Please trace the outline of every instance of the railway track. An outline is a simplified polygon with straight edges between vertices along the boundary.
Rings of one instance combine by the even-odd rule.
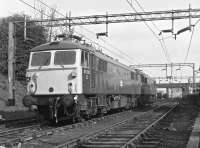
[[[110,128],[105,129],[96,133],[88,135],[79,139],[78,144],[74,144],[70,143],[57,146],[57,148],[66,147],[71,147],[75,146],[79,148],[157,148],[155,147],[164,148],[170,148],[185,147],[189,138],[192,127],[193,123],[194,125],[195,118],[198,114],[199,109],[195,106],[190,104],[185,106],[178,105],[180,106],[175,106],[167,111],[162,116],[156,117],[150,114],[147,116],[143,116],[139,119],[134,119],[136,118],[126,120],[122,122],[118,123]]]
[[[22,141],[22,138],[24,138],[28,136],[34,132],[32,131],[37,131],[41,130],[40,125],[38,124],[36,125],[29,126],[18,128],[10,129],[1,131],[0,134],[0,146],[11,147],[12,147],[21,141]]]
[[[25,128],[27,128],[38,124],[38,122],[36,118],[37,117],[32,117],[28,118],[24,118],[15,120],[7,120],[9,121],[5,120],[1,121],[0,126],[0,136],[5,132],[9,132],[13,130],[13,131],[17,129],[20,129],[24,127]]]
[[[9,128],[13,128],[26,126],[31,125],[38,123],[37,118],[35,117],[26,118],[28,117],[14,120],[6,120],[2,121],[1,125],[5,125],[5,127]]]
[[[0,131],[0,146],[12,147],[16,147],[20,145],[25,143],[29,143],[32,141],[38,140],[41,141],[42,137],[55,135],[53,134],[58,133],[65,131],[72,130],[73,130],[77,128],[88,127],[95,125],[98,122],[103,122],[103,121],[107,122],[107,120],[112,120],[117,118],[121,116],[123,116],[123,114],[129,114],[133,111],[127,111],[123,112],[117,113],[111,115],[103,116],[105,117],[96,118],[86,121],[79,123],[69,125],[61,126],[63,127],[58,127],[46,126],[41,128],[40,125],[35,125],[24,127],[12,129],[10,130]],[[149,122],[146,122],[146,125],[149,125]],[[152,108],[149,108],[149,110],[152,110]],[[145,113],[147,111],[144,111],[144,115]]]
[[[96,139],[97,136],[104,136],[107,134],[108,136],[108,141],[112,142],[111,135],[108,135],[110,131],[110,133],[114,130],[112,129],[117,129],[120,125],[124,125],[125,123],[129,123],[131,129],[133,127],[136,133],[140,131],[146,127],[153,122],[159,118],[162,114],[168,110],[173,106],[174,106],[174,103],[162,103],[162,106],[161,104],[157,107],[151,108],[151,109],[147,111],[137,112],[130,114],[122,120],[122,119],[118,120],[114,119],[112,123],[106,123],[109,121],[105,121],[98,123],[101,125],[96,125],[95,124],[96,128],[91,126],[89,130],[86,128],[74,130],[72,132],[68,132],[61,134],[63,135],[61,139],[63,140],[57,140],[61,138],[59,134],[57,138],[56,136],[50,138],[50,140],[44,139],[45,143],[40,143],[39,146],[44,145],[42,146],[46,146],[45,142],[46,143],[48,143],[48,147],[59,148],[64,148],[81,147],[86,144],[86,142],[90,141],[92,139]],[[125,141],[126,135],[128,139],[129,138],[137,135],[128,133],[129,132],[123,134],[123,130],[121,129],[125,128],[128,129],[129,127],[124,127],[120,129],[119,130],[122,134],[124,137],[117,136],[117,133],[112,134],[116,136],[115,138],[113,137],[118,143],[113,143],[115,146],[120,144],[121,139]],[[131,123],[131,119],[136,121],[133,123],[135,124],[131,125]],[[101,137],[104,138],[102,142],[104,144],[106,140],[105,137]],[[101,145],[100,141],[97,145]],[[99,147],[105,147],[105,143],[104,145]],[[158,110],[156,112],[152,111],[154,110]],[[64,139],[65,136],[69,138]],[[115,139],[120,138],[119,141]],[[52,140],[54,140],[57,142],[52,142]],[[94,145],[89,146],[91,147],[96,146]],[[135,123],[136,122],[137,122],[137,126]],[[113,147],[113,145],[110,146]]]
[[[93,135],[87,136],[81,139],[78,143],[78,147],[81,148],[121,148],[119,147],[126,148],[130,148],[134,146],[134,142],[138,140],[143,135],[152,127],[161,120],[175,108],[176,108],[176,106],[174,107],[169,109],[165,108],[165,112],[162,116],[159,116],[154,113],[146,114],[142,116],[138,119],[137,118],[129,119],[112,126],[111,128],[107,129],[105,129]],[[150,143],[152,143],[157,144],[157,140],[155,143],[155,139],[151,139]]]
[[[143,132],[143,136],[138,137],[136,144],[136,147],[141,148],[149,147],[169,148],[173,148],[186,147],[189,137],[193,127],[194,123],[199,111],[198,107],[193,105],[187,105],[185,106],[179,106],[176,108],[156,124],[144,133]]]
[[[27,126],[19,128],[9,129],[1,131],[0,132],[0,146],[10,147],[14,147],[21,144],[29,141],[38,139],[44,136],[47,136],[52,135],[61,131],[64,131],[72,129],[79,127],[85,126],[89,126],[101,120],[104,120],[112,118],[117,118],[117,116],[120,116],[125,113],[131,111],[123,111],[125,112],[121,112],[93,119],[79,123],[72,124],[59,127],[47,126],[42,127],[38,124],[30,126]]]

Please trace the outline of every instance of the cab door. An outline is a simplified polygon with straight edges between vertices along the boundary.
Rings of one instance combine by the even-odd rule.
[[[90,55],[88,51],[86,51],[82,50],[81,57],[82,73],[82,81],[83,93],[88,94],[86,93],[90,93],[90,81],[91,77],[90,66],[90,61],[89,63],[90,59]]]

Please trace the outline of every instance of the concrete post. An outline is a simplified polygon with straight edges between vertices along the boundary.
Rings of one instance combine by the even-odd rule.
[[[15,45],[14,38],[15,40],[15,36],[14,23],[13,22],[9,22],[9,29],[8,36],[9,34],[8,49],[8,77],[9,89],[9,93],[7,105],[10,106],[14,106],[15,104],[14,89],[14,57]]]

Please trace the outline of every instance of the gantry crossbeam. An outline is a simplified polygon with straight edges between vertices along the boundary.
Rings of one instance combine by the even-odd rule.
[[[130,67],[135,68],[142,68],[147,67],[145,68],[152,67],[172,67],[173,65],[173,67],[177,66],[181,67],[186,66],[193,67],[194,65],[194,63],[169,63],[167,64],[146,64],[134,65],[130,65]]]
[[[136,13],[132,13],[116,14],[98,15],[85,16],[77,17],[71,17],[70,19],[71,25],[80,25],[99,24],[112,23],[131,22],[147,21],[164,20],[180,19],[191,18],[199,18],[200,16],[200,9],[184,9],[182,10],[161,11],[143,12]]]
[[[114,14],[96,15],[84,16],[70,17],[70,16],[63,18],[48,19],[38,20],[26,21],[29,22],[50,22],[48,21],[55,22],[53,27],[60,26],[68,26],[83,25],[102,24],[116,23],[129,22],[151,21],[162,20],[172,20],[179,19],[196,18],[200,18],[200,9],[180,9],[178,10],[156,11],[147,12],[129,13]]]

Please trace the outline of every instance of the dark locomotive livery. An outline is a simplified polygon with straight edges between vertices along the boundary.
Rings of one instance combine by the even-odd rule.
[[[39,114],[44,116],[47,120],[53,120],[57,122],[60,120],[68,118],[78,119],[84,117],[89,117],[94,115],[107,113],[109,111],[119,109],[128,109],[152,103],[155,97],[156,92],[155,85],[155,81],[145,74],[139,71],[122,64],[116,60],[110,57],[90,46],[86,44],[82,44],[74,39],[70,38],[65,40],[52,42],[38,46],[32,49],[31,49],[29,65],[27,71],[26,78],[27,76],[27,95],[24,97],[23,102],[25,106],[29,106],[36,105],[38,109]]]

